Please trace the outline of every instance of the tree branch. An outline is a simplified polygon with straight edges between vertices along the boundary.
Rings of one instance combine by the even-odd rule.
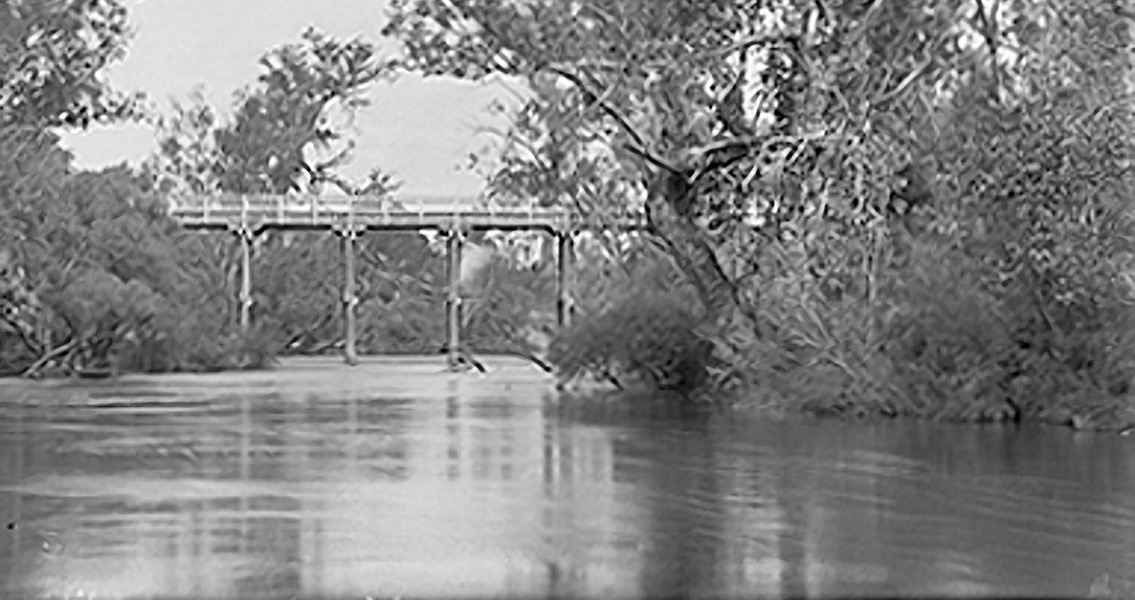
[[[994,84],[999,90],[1001,83],[1000,71],[997,64],[998,44],[999,33],[997,29],[997,23],[996,18],[1000,8],[1000,0],[993,0],[991,16],[986,14],[985,2],[982,0],[976,0],[976,8],[982,27],[982,35],[988,45],[990,52],[990,69],[992,70],[994,79]]]
[[[650,151],[644,139],[631,125],[628,119],[615,107],[610,103],[604,100],[583,80],[581,76],[566,69],[547,62],[532,61],[537,71],[542,69],[566,79],[582,91],[589,97],[595,99],[599,107],[609,116],[616,121],[620,128],[633,139],[634,144],[623,144],[624,149],[636,155],[657,167],[675,173],[681,173],[682,169]],[[506,38],[490,23],[482,19],[475,19],[486,33],[491,37],[501,49],[512,49],[511,45],[506,42]],[[458,14],[465,14],[459,9]]]
[[[898,84],[891,90],[885,93],[871,102],[872,106],[876,108],[883,106],[893,100],[908,88],[918,77],[922,75],[933,62],[933,57],[928,57],[924,62],[913,70]]]
[[[603,112],[616,121],[620,128],[633,140],[634,144],[624,144],[624,149],[644,159],[659,168],[675,173],[683,173],[682,169],[650,151],[644,139],[635,129],[621,112],[597,93],[577,74],[560,67],[552,65],[545,65],[544,69],[565,79],[572,83],[593,101]]]
[[[740,51],[744,51],[752,47],[778,42],[797,40],[800,36],[793,34],[786,35],[782,33],[767,33],[753,35],[733,43],[721,47],[688,53],[679,57],[679,61],[672,58],[665,60],[643,62],[645,68],[672,68],[676,62],[692,61],[722,56]]]
[[[72,338],[69,342],[53,349],[42,356],[22,373],[22,377],[33,378],[40,369],[55,357],[75,349],[79,343],[77,339]]]

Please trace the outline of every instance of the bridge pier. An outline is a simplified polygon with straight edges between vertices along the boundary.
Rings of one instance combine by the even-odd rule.
[[[353,227],[335,228],[335,233],[340,236],[340,247],[343,260],[343,280],[341,297],[344,333],[343,357],[346,364],[353,366],[358,365],[357,340],[357,313],[356,308],[359,301],[356,292],[357,283],[355,257],[355,244],[362,231]]]
[[[462,253],[464,242],[464,234],[455,228],[448,232],[447,247],[447,272],[448,286],[446,306],[447,354],[447,365],[452,370],[459,368],[461,335],[461,306],[462,302],[460,284]]]
[[[233,233],[238,237],[241,245],[241,283],[238,298],[240,306],[240,315],[239,320],[242,333],[247,334],[251,326],[252,288],[251,263],[252,247],[256,236],[254,230],[243,224],[234,229]]]
[[[556,233],[557,243],[557,318],[558,326],[561,330],[571,326],[574,313],[574,261],[575,257],[573,236],[570,230]]]

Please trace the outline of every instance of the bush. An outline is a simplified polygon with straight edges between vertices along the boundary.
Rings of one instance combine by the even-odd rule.
[[[664,268],[656,266],[648,269],[641,279],[621,294],[608,300],[597,314],[581,316],[573,326],[555,337],[549,348],[548,361],[555,365],[561,379],[568,380],[587,375],[611,379],[620,384],[631,381],[644,383],[656,389],[690,394],[704,388],[710,380],[711,369],[715,364],[713,342],[698,333],[705,324],[704,316],[695,309],[696,301],[693,294],[679,286],[671,287],[661,285],[660,273]]]

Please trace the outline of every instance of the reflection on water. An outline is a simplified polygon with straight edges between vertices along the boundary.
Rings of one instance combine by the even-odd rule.
[[[1085,595],[1096,575],[1135,576],[1135,490],[1130,439],[1041,429],[1018,431],[918,424],[748,420],[720,415],[624,415],[557,404],[545,379],[520,364],[504,362],[490,377],[440,375],[441,363],[389,358],[352,369],[314,358],[268,373],[138,378],[102,385],[0,383],[0,597],[192,598],[539,597],[755,597],[855,595]]]

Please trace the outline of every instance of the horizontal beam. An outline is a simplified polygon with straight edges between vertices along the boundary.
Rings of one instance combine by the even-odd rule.
[[[535,204],[517,207],[476,207],[476,198],[451,198],[448,205],[432,199],[409,206],[390,197],[324,197],[313,195],[252,195],[220,194],[181,197],[171,205],[170,215],[186,227],[198,229],[227,229],[242,228],[252,231],[268,229],[318,230],[339,229],[413,231],[423,229],[500,230],[547,230],[555,232],[583,229],[587,224],[570,212],[559,208],[542,207]],[[635,230],[646,228],[646,221],[642,214],[633,213],[611,219],[611,228]]]

